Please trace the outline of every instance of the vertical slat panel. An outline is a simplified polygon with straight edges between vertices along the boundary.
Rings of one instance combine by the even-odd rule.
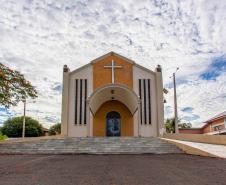
[[[146,124],[150,123],[149,122],[149,111],[148,100],[149,102],[148,97],[148,79],[145,79],[145,88],[146,100],[145,105],[146,103]]]
[[[142,93],[141,86],[141,79],[139,79],[139,96],[141,101],[140,104],[140,115],[141,125],[142,123],[143,118],[142,120],[142,113],[143,115],[142,110],[142,95],[141,91]]]
[[[87,115],[86,114],[87,111],[86,108],[87,94],[87,79],[85,79],[85,92],[84,105],[84,124],[86,124]]]
[[[82,122],[82,79],[80,79],[80,107],[79,111],[80,109],[79,113],[80,111],[79,116],[79,124],[83,123]]]
[[[150,79],[148,79],[148,111],[149,119],[149,123],[150,125],[152,123],[151,118],[152,120],[151,111],[151,96],[150,83]]]
[[[81,93],[82,91],[82,97],[81,110],[82,108],[81,117],[81,123],[79,124],[84,124],[84,110],[85,100],[84,102],[85,98],[84,100],[85,94],[85,87],[84,89],[85,85],[85,80],[83,79],[81,79],[82,84],[82,88]]]
[[[76,79],[75,82],[75,120],[74,121],[76,125],[77,123],[77,111],[78,97],[78,79]]]
[[[79,124],[80,118],[80,79],[78,79],[78,96],[77,109],[77,124]]]
[[[144,124],[148,123],[147,122],[146,111],[146,81],[147,80],[143,79],[143,90],[144,96],[143,94],[144,98]]]
[[[143,97],[144,93],[143,94],[144,90],[144,86],[143,79],[141,79],[141,87],[142,101],[142,111],[143,109],[142,114],[142,119],[144,124],[145,124],[144,117],[144,95]]]

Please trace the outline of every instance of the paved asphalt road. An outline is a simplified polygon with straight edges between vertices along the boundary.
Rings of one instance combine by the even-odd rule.
[[[146,185],[202,185],[226,185],[226,160],[204,157],[194,156],[182,154],[173,154],[171,155],[0,155],[0,185],[81,185]]]

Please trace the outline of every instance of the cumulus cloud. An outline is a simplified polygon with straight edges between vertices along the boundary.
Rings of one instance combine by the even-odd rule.
[[[216,59],[220,59],[226,54],[226,16],[225,12],[226,4],[225,0],[204,0],[200,1],[190,0],[185,1],[145,0],[140,1],[130,0],[126,1],[86,0],[75,1],[71,0],[2,0],[0,8],[0,59],[2,63],[20,71],[36,86],[40,96],[35,103],[28,103],[29,110],[28,114],[35,117],[47,125],[60,121],[61,103],[62,70],[63,64],[67,64],[72,69],[82,66],[95,58],[112,50],[131,59],[144,66],[153,70],[157,64],[162,64],[165,85],[169,90],[169,94],[165,96],[167,101],[165,105],[166,117],[173,117],[173,102],[172,79],[169,78],[178,66],[180,69],[177,74],[178,86],[178,99],[179,117],[191,122],[196,126],[215,114],[224,110],[225,108],[222,102],[226,102],[225,91],[225,65],[220,60],[216,65]],[[21,103],[19,106],[9,109],[15,115],[19,115],[23,112]],[[214,77],[208,78],[206,74],[213,74],[218,68],[222,69]],[[190,107],[191,111],[183,111],[185,107]]]

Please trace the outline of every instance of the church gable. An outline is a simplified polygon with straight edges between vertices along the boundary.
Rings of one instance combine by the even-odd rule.
[[[132,64],[136,63],[132,60],[128,58],[116,53],[112,51],[113,52],[110,52],[95,59],[90,62],[93,64],[102,60],[105,58],[109,57],[110,56],[115,56],[122,59],[123,60]]]
[[[107,84],[114,83],[123,84],[132,89],[133,87],[133,62],[121,56],[114,53],[111,53],[92,61],[93,69],[93,86],[94,90]],[[114,69],[113,76],[112,75],[112,64],[114,65]]]

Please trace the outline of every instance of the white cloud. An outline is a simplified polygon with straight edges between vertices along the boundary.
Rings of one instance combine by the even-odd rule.
[[[62,70],[63,64],[68,64],[72,70],[84,64],[97,57],[112,50],[132,59],[138,63],[153,70],[157,64],[161,64],[164,72],[164,81],[166,85],[171,82],[170,76],[179,65],[178,79],[187,82],[178,86],[178,108],[193,107],[190,117],[197,115],[201,118],[192,121],[197,126],[199,122],[203,121],[224,109],[222,102],[226,102],[225,91],[225,74],[221,73],[214,82],[200,79],[200,74],[208,70],[214,57],[219,57],[226,53],[226,13],[226,2],[222,0],[176,1],[143,0],[138,2],[134,0],[125,1],[83,0],[79,1],[67,0],[2,0],[0,8],[0,58],[3,63],[22,72],[38,89],[39,97],[36,102],[29,105],[29,114],[36,117],[47,124],[60,121],[61,98],[59,92],[54,88],[62,82]],[[172,88],[166,97],[168,102],[166,105],[168,110],[172,110]],[[15,113],[22,113],[22,104],[10,110]],[[181,117],[189,116],[189,113],[178,111]],[[165,114],[171,117],[172,113]]]

